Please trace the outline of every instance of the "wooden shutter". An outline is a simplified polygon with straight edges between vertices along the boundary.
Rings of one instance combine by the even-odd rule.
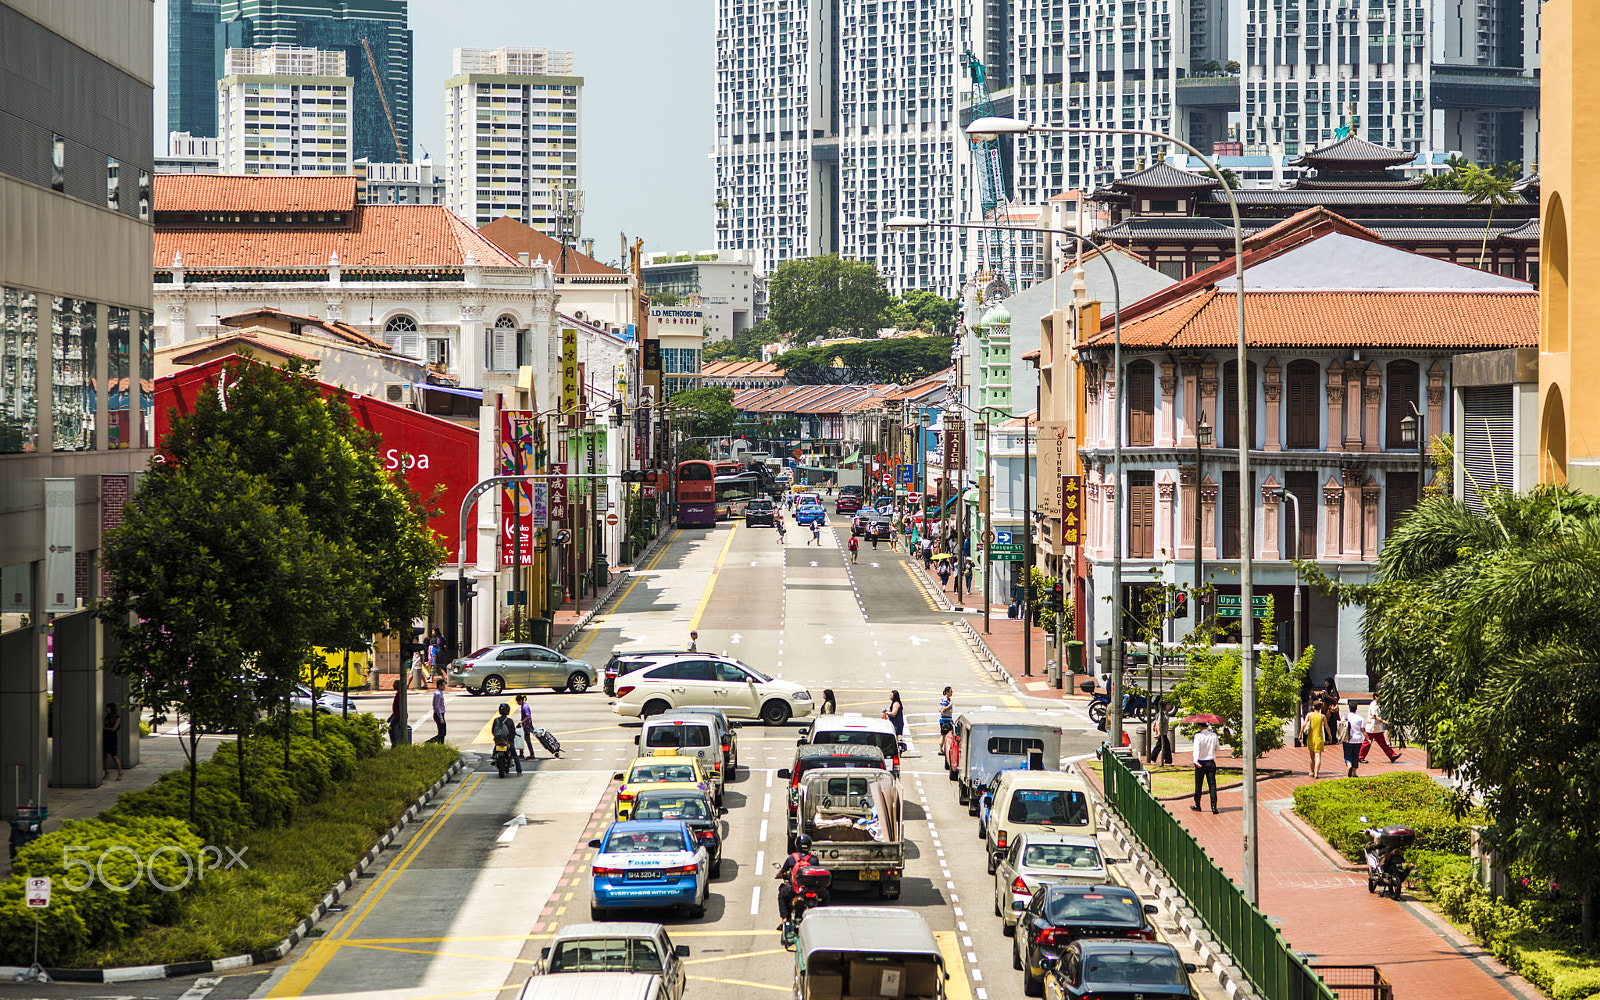
[[[1154,534],[1155,500],[1154,471],[1135,471],[1129,473],[1129,540],[1128,553],[1131,558],[1154,558]]]
[[[1416,472],[1391,469],[1386,475],[1385,494],[1386,504],[1384,537],[1387,538],[1393,531],[1400,520],[1417,506],[1418,496]]]
[[[1412,413],[1412,405],[1418,403],[1418,364],[1408,360],[1397,360],[1387,365],[1387,411],[1385,447],[1389,449],[1416,448],[1415,443],[1407,445],[1402,442],[1401,422]],[[1435,433],[1435,429],[1419,427],[1418,432],[1424,435]]]
[[[1239,473],[1235,471],[1223,471],[1219,502],[1222,506],[1223,520],[1222,557],[1226,559],[1239,559],[1241,551],[1240,500],[1239,495]],[[1252,474],[1250,481],[1251,494],[1253,498],[1255,487],[1255,479]],[[1253,504],[1248,508],[1253,512]]]
[[[1239,447],[1237,361],[1229,361],[1224,366],[1224,391],[1223,446],[1229,448]],[[1247,364],[1246,376],[1249,383],[1248,411],[1247,418],[1250,428],[1249,446],[1255,448],[1254,432],[1256,423],[1256,366],[1253,361]]]
[[[1298,498],[1300,517],[1298,547],[1286,546],[1283,551],[1285,556],[1304,559],[1317,557],[1318,497],[1318,477],[1315,471],[1289,471],[1284,474],[1286,491]],[[1286,535],[1294,530],[1292,503],[1286,500],[1280,515]]]
[[[1513,390],[1511,386],[1462,387],[1461,394],[1463,419],[1458,438],[1463,470],[1463,498],[1467,506],[1481,513],[1486,510],[1480,494],[1494,484],[1514,487],[1514,453],[1512,409]]]
[[[1127,366],[1127,391],[1129,414],[1129,445],[1148,447],[1154,445],[1155,391],[1155,381],[1154,366],[1149,362],[1140,361]]]
[[[1316,449],[1320,446],[1321,368],[1317,362],[1305,360],[1291,362],[1286,371],[1287,393],[1287,424],[1286,447],[1292,449]]]

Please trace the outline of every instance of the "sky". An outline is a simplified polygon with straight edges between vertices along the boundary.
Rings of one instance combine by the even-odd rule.
[[[619,232],[644,239],[646,251],[701,250],[715,247],[713,171],[709,156],[714,130],[714,12],[709,0],[615,0],[605,3],[534,0],[410,0],[410,19],[414,40],[413,94],[414,158],[427,149],[441,169],[444,161],[444,82],[450,75],[453,48],[520,46],[574,51],[576,72],[583,77],[581,159],[582,184],[587,193],[581,235],[595,238],[597,258],[610,262],[619,258]],[[156,5],[156,151],[166,150],[166,2]]]

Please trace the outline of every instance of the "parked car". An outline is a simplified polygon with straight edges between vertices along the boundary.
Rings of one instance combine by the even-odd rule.
[[[719,878],[721,874],[723,831],[718,809],[706,800],[706,796],[694,788],[684,785],[662,783],[658,785],[642,786],[636,791],[630,818],[641,821],[652,820],[672,820],[687,823],[698,844],[706,848],[710,855],[710,878]]]
[[[695,787],[709,799],[712,795],[712,783],[696,758],[678,756],[673,752],[635,758],[627,770],[615,773],[614,779],[622,783],[617,793],[616,816],[618,820],[629,820],[633,801],[640,788],[656,783],[668,783]]]
[[[529,644],[502,644],[479,649],[468,656],[454,660],[449,669],[451,683],[465,687],[470,694],[497,695],[509,688],[549,687],[553,690],[583,693],[597,681],[597,673],[589,663],[568,657],[547,647]]]
[[[1044,994],[1047,1000],[1189,1000],[1201,996],[1189,977],[1198,969],[1194,964],[1184,962],[1175,947],[1167,943],[1096,940],[1079,940],[1070,944],[1050,967]]]
[[[682,1000],[686,976],[683,960],[691,953],[687,945],[674,945],[662,924],[642,922],[574,923],[560,928],[549,946],[541,948],[539,960],[534,969],[534,975],[629,973],[639,976],[660,976],[664,987],[663,1000]]]
[[[790,719],[810,716],[815,709],[810,691],[798,684],[769,676],[732,658],[703,654],[687,654],[617,677],[617,699],[614,710],[621,716],[648,717],[677,709],[681,705],[712,705],[722,709],[730,718],[757,719],[768,725],[785,725]]]
[[[356,713],[358,709],[354,701],[342,695],[339,691],[324,690],[315,699],[316,711],[326,714],[343,714],[347,709],[349,713]],[[306,684],[296,684],[290,699],[294,710],[309,710],[313,703],[313,692]]]
[[[1141,903],[1138,896],[1128,888],[1112,884],[1093,885],[1066,883],[1046,886],[1032,896],[1026,910],[1019,916],[1013,940],[1013,966],[1023,972],[1024,994],[1034,997],[1042,996],[1045,962],[1056,960],[1071,941],[1086,937],[1147,941],[1155,941],[1154,927],[1148,916],[1158,911],[1154,905]]]
[[[745,510],[745,521],[747,527],[762,526],[774,526],[777,512],[777,504],[769,498],[759,497],[748,501]]]
[[[703,917],[709,892],[710,852],[698,843],[686,823],[679,821],[627,821],[612,822],[602,837],[588,842],[596,851],[591,871],[591,919],[602,922],[610,909],[682,907],[693,917]]]
[[[824,507],[819,503],[814,502],[798,505],[795,515],[797,525],[808,525],[814,523],[826,524],[826,512]]]
[[[1096,840],[1088,836],[1039,833],[1027,833],[1017,837],[994,866],[994,896],[996,913],[1002,918],[1004,933],[1008,936],[1014,932],[1018,916],[1042,885],[1066,882],[1080,882],[1088,884],[1105,884],[1113,881]]]

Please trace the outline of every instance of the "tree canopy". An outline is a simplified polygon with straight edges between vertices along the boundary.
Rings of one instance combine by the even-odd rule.
[[[786,372],[791,380],[799,384],[911,383],[949,367],[952,344],[951,338],[927,337],[897,337],[887,339],[793,349],[777,356],[773,362],[774,366]],[[834,359],[838,359],[842,368],[833,366]]]
[[[712,437],[732,434],[736,413],[733,406],[734,390],[724,387],[706,387],[675,393],[667,404],[674,412],[674,418],[688,437]]]
[[[702,351],[702,359],[706,362],[719,361],[760,360],[762,346],[779,340],[776,326],[770,317],[740,331],[727,340],[715,341],[707,344]]]
[[[883,278],[872,263],[843,259],[835,254],[785,261],[777,266],[768,281],[769,315],[779,330],[794,335],[797,342],[804,343],[839,335],[874,336],[890,300]]]
[[[924,332],[950,334],[954,329],[959,313],[959,303],[922,289],[910,289],[890,302],[881,325],[894,327],[901,330],[919,330]]]

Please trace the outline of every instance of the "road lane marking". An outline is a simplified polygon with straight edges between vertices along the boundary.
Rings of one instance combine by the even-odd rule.
[[[767,840],[768,826],[768,820],[763,819],[760,824],[758,840],[763,843]]]
[[[752,889],[751,907],[750,911],[751,915],[759,915],[760,895],[761,885],[754,885]]]
[[[738,525],[732,525],[729,530],[727,538],[698,604],[688,624],[688,630],[693,631],[697,630],[702,615],[709,602],[719,575],[738,529]]]
[[[783,948],[779,948],[716,956],[691,959],[686,959],[682,964],[686,965],[724,961],[777,954],[784,954],[789,951]]]
[[[409,948],[387,945],[369,944],[363,941],[355,941],[346,943],[345,947],[369,950],[417,954],[441,957],[460,958],[486,962],[501,962],[508,961],[518,964],[535,965],[537,960],[484,955],[433,949]]]

